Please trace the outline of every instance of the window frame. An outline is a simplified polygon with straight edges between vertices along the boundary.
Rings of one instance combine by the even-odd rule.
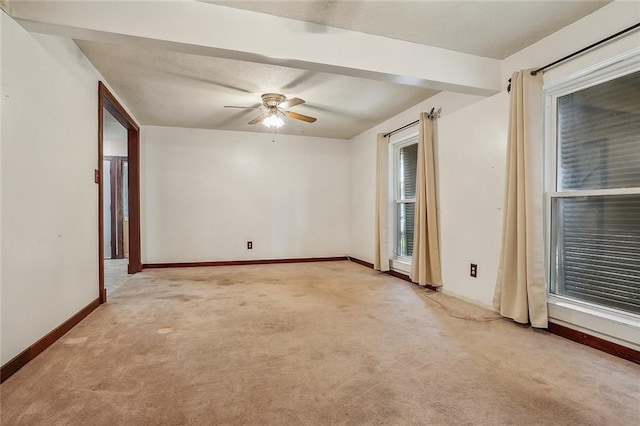
[[[410,266],[412,262],[412,256],[402,256],[398,254],[398,231],[399,227],[398,220],[398,204],[405,203],[413,203],[415,207],[415,198],[411,199],[402,199],[400,184],[400,150],[405,147],[418,144],[418,131],[414,131],[409,134],[401,137],[396,141],[390,142],[389,146],[392,151],[389,159],[391,164],[389,168],[392,172],[390,175],[390,203],[392,214],[389,215],[389,229],[393,229],[390,248],[390,258],[394,267],[403,270]]]
[[[547,301],[549,305],[550,318],[557,312],[569,323],[572,316],[561,312],[566,308],[576,311],[578,316],[584,313],[596,316],[606,320],[630,325],[634,327],[640,327],[640,316],[629,312],[566,296],[551,293],[554,278],[552,255],[553,251],[552,218],[554,199],[581,197],[624,195],[640,195],[640,187],[587,190],[558,190],[557,125],[557,98],[640,71],[640,49],[636,49],[604,62],[544,85],[544,194],[545,270]]]

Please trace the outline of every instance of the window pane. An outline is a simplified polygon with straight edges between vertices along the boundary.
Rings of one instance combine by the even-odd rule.
[[[413,252],[414,222],[415,203],[411,202],[397,203],[397,244],[396,253],[398,256],[411,257]]]
[[[552,207],[552,268],[552,283],[551,292],[602,305],[640,314],[640,195],[609,196],[564,198],[554,199]]]
[[[400,174],[399,178],[400,184],[400,195],[401,199],[414,199],[416,191],[417,154],[418,147],[417,143],[400,148]]]
[[[557,99],[558,174],[558,190],[602,189],[640,187],[640,71],[564,96]]]

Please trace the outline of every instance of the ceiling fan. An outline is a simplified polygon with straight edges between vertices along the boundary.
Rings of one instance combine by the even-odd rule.
[[[262,101],[262,106],[245,107],[239,106],[224,106],[226,108],[260,109],[264,112],[247,123],[251,125],[261,122],[268,128],[274,127],[277,128],[281,127],[284,123],[281,116],[285,116],[291,118],[311,123],[315,122],[316,118],[301,114],[295,113],[287,109],[305,103],[305,101],[299,98],[295,98],[287,99],[283,94],[269,93],[261,95]]]

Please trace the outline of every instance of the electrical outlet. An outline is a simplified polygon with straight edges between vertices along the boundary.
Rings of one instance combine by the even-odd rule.
[[[251,250],[253,248],[253,244],[252,241],[247,241],[247,249]]]
[[[476,278],[477,276],[478,265],[473,263],[471,264],[470,265],[470,276]]]

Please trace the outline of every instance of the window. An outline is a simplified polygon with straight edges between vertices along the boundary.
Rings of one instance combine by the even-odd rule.
[[[394,150],[393,161],[393,202],[395,241],[394,257],[408,260],[412,257],[413,247],[415,202],[416,186],[417,156],[418,146],[416,137],[413,136],[392,144]]]
[[[604,69],[594,75],[548,89],[548,115],[551,145],[548,145],[548,182],[550,246],[550,294],[635,315],[640,315],[640,71],[638,66],[618,66],[616,70]]]

